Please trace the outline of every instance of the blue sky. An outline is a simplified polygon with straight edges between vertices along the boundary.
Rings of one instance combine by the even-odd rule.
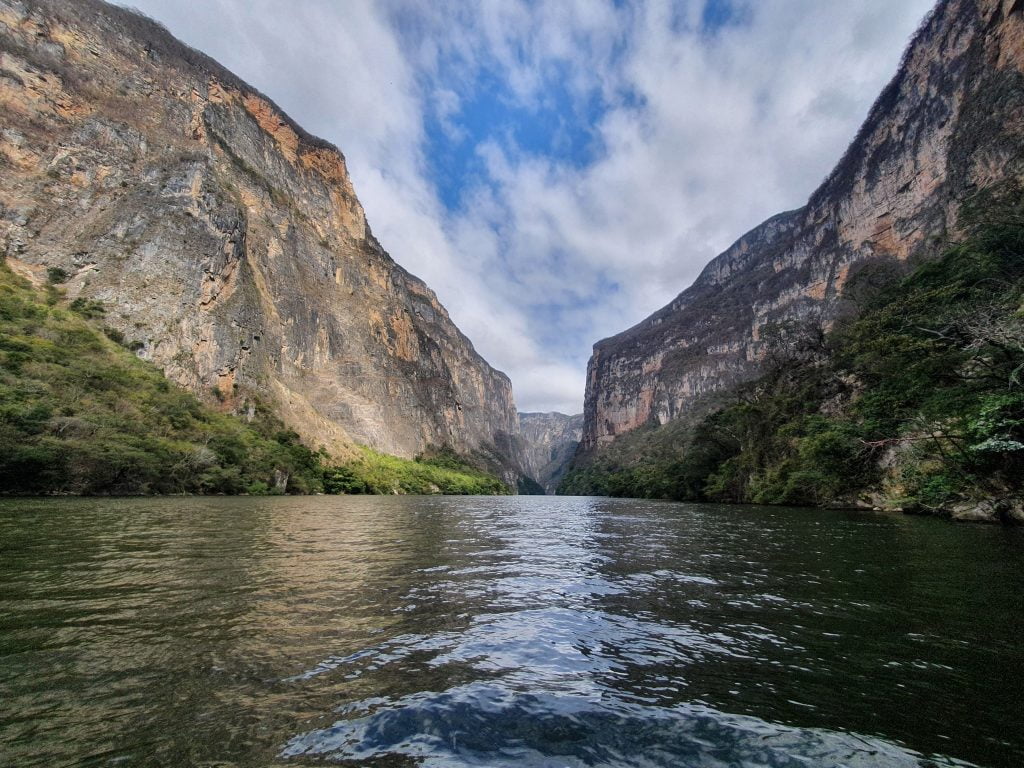
[[[426,280],[484,357],[511,376],[520,410],[581,411],[586,363],[594,341],[627,328],[669,301],[692,281],[704,264],[748,229],[774,213],[801,205],[843,152],[882,86],[893,74],[907,40],[931,6],[931,0],[521,0],[212,0],[132,0],[134,5],[271,96],[306,128],[341,147],[374,232],[396,261]]]
[[[508,152],[555,157],[568,166],[580,168],[594,161],[601,148],[600,136],[594,129],[608,107],[596,89],[580,98],[569,92],[559,74],[565,65],[556,65],[546,79],[543,98],[524,109],[502,79],[500,72],[485,70],[477,73],[467,87],[457,92],[458,106],[454,112],[443,106],[431,105],[425,117],[427,171],[446,209],[456,211],[463,206],[463,191],[486,176],[486,165],[476,150],[483,142],[496,141]]]

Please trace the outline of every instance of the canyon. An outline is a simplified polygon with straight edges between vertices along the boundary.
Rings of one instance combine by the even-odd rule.
[[[358,444],[408,459],[432,447],[447,446],[496,473],[514,489],[523,471],[524,454],[510,380],[477,353],[427,285],[397,264],[373,236],[339,149],[306,133],[267,98],[209,58],[178,41],[161,26],[133,12],[95,0],[0,0],[0,170],[0,250],[10,268],[39,287],[58,274],[67,299],[103,303],[106,323],[169,378],[220,409],[245,417],[257,403],[266,404],[309,445],[341,460],[353,456]]]
[[[538,413],[520,413],[519,415],[520,432],[525,448],[525,471],[549,494],[555,493],[562,478],[568,470],[582,437],[583,414],[569,416],[558,412]]]
[[[272,101],[208,57],[177,40],[155,21],[98,0],[0,0],[0,172],[0,253],[7,268],[62,306],[92,308],[103,317],[96,327],[217,411],[251,422],[267,410],[319,456],[338,466],[367,456],[365,449],[407,459],[468,462],[499,477],[514,492],[613,492],[605,485],[562,481],[604,451],[606,469],[679,458],[692,430],[773,369],[805,339],[822,339],[864,309],[854,287],[883,275],[890,286],[941,257],[968,232],[965,204],[984,192],[1024,183],[1024,0],[942,0],[923,22],[850,147],[804,207],[772,217],[726,248],[675,300],[632,328],[596,343],[588,365],[583,414],[517,413],[510,379],[483,360],[428,286],[394,261],[371,231],[340,150],[303,130]],[[821,403],[821,416],[835,416],[863,383],[839,374],[829,386],[850,390]],[[646,496],[657,479],[679,473],[668,464],[615,487]],[[858,440],[906,440],[907,434],[873,436],[865,432]]]
[[[866,265],[890,264],[904,271],[939,254],[958,233],[959,204],[976,191],[1024,176],[1024,4],[1018,0],[942,0],[923,23],[905,54],[898,72],[879,97],[845,155],[803,208],[777,215],[747,233],[707,265],[696,281],[673,301],[632,328],[595,343],[588,367],[580,462],[635,429],[696,420],[720,405],[730,392],[766,371],[773,345],[795,334],[825,332],[853,309],[844,289]]]

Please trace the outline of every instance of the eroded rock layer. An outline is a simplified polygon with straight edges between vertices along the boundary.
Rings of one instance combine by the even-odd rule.
[[[956,229],[958,204],[974,191],[1024,173],[1024,2],[1020,0],[943,0],[925,21],[905,55],[899,71],[881,95],[847,153],[804,208],[774,217],[745,235],[706,267],[697,280],[671,303],[631,329],[596,343],[588,370],[583,451],[593,450],[646,423],[664,423],[706,410],[718,394],[759,375],[769,350],[773,329],[792,325],[828,328],[844,310],[843,287],[861,265],[876,260],[905,263],[936,254]]]
[[[64,270],[68,297],[103,301],[108,321],[173,380],[241,412],[254,396],[272,404],[283,419],[309,442],[343,456],[355,441],[406,458],[431,445],[449,444],[461,452],[485,454],[508,468],[517,463],[517,418],[509,379],[482,360],[427,286],[395,263],[372,236],[339,150],[305,133],[270,101],[211,60],[181,44],[158,25],[128,11],[93,0],[0,0],[0,247],[13,268],[41,284],[51,269]]]

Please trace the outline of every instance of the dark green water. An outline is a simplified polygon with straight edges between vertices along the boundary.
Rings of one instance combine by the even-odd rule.
[[[316,498],[3,501],[0,505],[0,766],[237,766],[342,764],[393,766],[821,766],[1024,765],[1024,531],[911,518],[803,510],[740,508],[581,498]]]

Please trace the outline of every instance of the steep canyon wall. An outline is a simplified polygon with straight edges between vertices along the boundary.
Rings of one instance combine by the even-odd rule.
[[[41,285],[52,268],[65,271],[67,297],[102,301],[107,320],[174,381],[243,414],[255,397],[268,404],[308,442],[344,457],[356,442],[407,458],[429,446],[449,444],[461,452],[483,456],[512,480],[522,458],[510,379],[486,364],[425,284],[395,263],[372,235],[339,150],[307,134],[269,100],[210,59],[180,43],[158,25],[131,12],[94,0],[0,0],[0,250],[14,269]]]
[[[708,265],[694,283],[672,302],[632,328],[595,344],[588,371],[582,451],[589,452],[644,424],[660,424],[705,413],[722,393],[759,374],[779,328],[807,327],[826,329],[847,309],[843,288],[861,266],[872,262],[911,263],[936,255],[957,231],[958,204],[977,190],[1024,175],[1024,3],[1020,0],[943,0],[925,21],[907,50],[899,71],[880,96],[846,154],[803,208],[773,217],[745,235]]]

